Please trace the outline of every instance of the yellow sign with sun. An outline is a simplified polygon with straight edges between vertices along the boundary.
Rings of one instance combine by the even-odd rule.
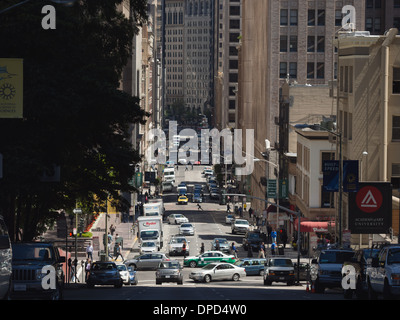
[[[23,59],[16,59],[0,58],[0,118],[23,118]]]

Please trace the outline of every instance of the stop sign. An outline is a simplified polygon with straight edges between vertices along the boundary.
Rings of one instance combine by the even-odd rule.
[[[359,209],[364,212],[369,213],[375,212],[375,211],[379,210],[381,206],[383,201],[383,197],[381,192],[378,188],[369,185],[362,188],[358,191],[356,198],[356,203]]]

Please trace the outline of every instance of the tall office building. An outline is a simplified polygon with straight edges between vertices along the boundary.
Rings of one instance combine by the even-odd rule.
[[[163,0],[164,11],[163,27],[164,33],[163,58],[165,74],[165,104],[167,108],[176,103],[182,103],[188,108],[197,110],[203,112],[205,108],[212,105],[213,95],[213,30],[214,26],[213,19],[213,0]]]

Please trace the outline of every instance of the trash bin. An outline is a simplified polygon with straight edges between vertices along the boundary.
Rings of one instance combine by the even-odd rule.
[[[284,249],[283,245],[279,245],[278,248],[278,254],[280,255],[284,255]]]

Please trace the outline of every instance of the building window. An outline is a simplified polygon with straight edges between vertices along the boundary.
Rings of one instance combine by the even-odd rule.
[[[393,116],[392,121],[392,140],[399,141],[400,141],[400,116]]]
[[[286,9],[281,9],[280,14],[280,25],[283,26],[287,26],[288,24],[288,10]]]
[[[400,94],[400,68],[393,68],[393,78],[392,93],[395,94]]]
[[[315,26],[315,10],[308,10],[308,26]]]
[[[317,79],[324,79],[324,64],[323,62],[319,62],[318,64],[317,62]]]
[[[318,26],[324,26],[325,24],[325,10],[318,10]]]
[[[400,8],[400,0],[394,0],[394,8]]]
[[[289,51],[287,49],[287,36],[285,35],[281,35],[280,38],[280,52],[285,52]]]
[[[314,63],[315,62],[308,62],[307,65],[307,79],[313,79],[315,78]]]
[[[341,10],[336,10],[335,13],[335,26],[341,26],[342,24],[342,14]]]
[[[324,52],[325,48],[325,37],[323,36],[318,36],[317,39],[317,52]]]
[[[296,10],[290,10],[290,25],[293,26],[297,26],[298,24],[298,11]]]
[[[290,62],[289,65],[289,75],[291,79],[297,79],[297,62]]]
[[[290,52],[297,52],[297,36],[290,36]]]
[[[373,19],[371,17],[367,17],[366,19],[365,26],[366,31],[368,31],[372,32],[373,30]]]
[[[287,76],[287,62],[280,62],[280,70],[279,77],[282,78],[286,78]]]
[[[315,36],[308,36],[307,39],[307,52],[315,52]]]

